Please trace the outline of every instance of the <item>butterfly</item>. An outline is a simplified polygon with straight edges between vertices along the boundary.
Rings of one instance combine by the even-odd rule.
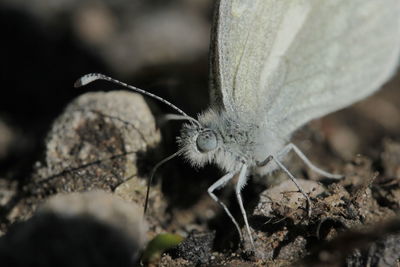
[[[157,99],[175,109],[180,115],[169,116],[170,119],[189,120],[183,126],[178,140],[179,150],[156,166],[155,169],[167,160],[178,155],[183,155],[193,166],[200,167],[212,162],[218,165],[226,174],[209,187],[208,194],[221,205],[236,227],[242,240],[240,226],[226,205],[213,192],[223,187],[233,178],[238,176],[235,192],[250,241],[254,245],[241,193],[250,174],[268,174],[277,169],[284,171],[307,200],[308,212],[311,213],[311,201],[282,161],[289,152],[293,151],[315,172],[325,177],[338,179],[340,175],[328,173],[314,165],[290,140],[293,133],[309,121],[345,107],[370,95],[380,88],[395,73],[400,53],[400,1],[396,0],[257,0],[220,0],[216,2],[211,37],[210,66],[210,90],[211,106],[195,119],[164,99],[140,89],[101,74],[88,74],[78,80],[75,86],[82,86],[99,79],[108,80]]]

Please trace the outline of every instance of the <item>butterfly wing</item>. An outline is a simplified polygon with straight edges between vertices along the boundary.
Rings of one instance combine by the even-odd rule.
[[[371,94],[390,78],[397,66],[400,50],[400,0],[394,0],[268,0],[221,0],[218,5],[211,62],[211,94],[212,102],[244,118],[256,118],[276,126],[280,134],[287,136],[308,121],[344,107]]]
[[[278,71],[279,67],[275,66],[277,71],[270,72],[269,79],[263,74],[269,65],[277,63],[270,59],[273,53],[279,53],[275,50],[280,50],[274,42],[281,29],[280,25],[290,1],[252,0],[219,0],[216,5],[210,53],[211,71],[211,103],[218,107],[224,107],[227,111],[238,115],[254,111],[253,106],[261,96],[264,100],[262,105],[266,105],[265,101],[272,101],[274,93],[278,93],[279,89],[271,85],[268,90],[268,98],[264,93],[264,89],[260,87],[260,83],[276,83],[284,77],[283,72]],[[293,29],[293,34],[297,31]]]

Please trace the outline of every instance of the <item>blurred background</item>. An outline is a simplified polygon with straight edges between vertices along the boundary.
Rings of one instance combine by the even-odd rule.
[[[89,90],[113,90],[116,86],[102,82],[78,89],[73,88],[74,81],[85,73],[101,72],[154,93],[172,102],[192,116],[208,106],[208,57],[209,35],[213,0],[29,0],[2,0],[0,4],[0,26],[2,30],[0,72],[1,91],[0,102],[0,179],[26,180],[34,163],[40,156],[44,139],[53,120],[62,112],[65,105],[75,97]],[[362,153],[378,161],[385,140],[398,140],[400,131],[400,79],[398,75],[376,95],[356,105],[311,123],[308,128],[321,142],[325,142],[334,155],[344,161],[350,160],[358,153]],[[161,104],[148,100],[157,115],[172,111]],[[173,151],[176,131],[164,133],[164,140]],[[301,147],[316,149],[306,139]],[[211,183],[204,180],[204,189]]]
[[[2,93],[0,97],[0,178],[13,179],[24,179],[41,153],[41,146],[52,121],[62,112],[65,105],[75,97],[90,90],[115,90],[115,85],[99,82],[85,88],[73,89],[73,82],[84,74],[92,72],[101,72],[164,97],[177,105],[190,114],[194,114],[207,106],[208,97],[207,84],[209,33],[212,8],[212,0],[92,0],[88,1],[66,0],[36,0],[28,1],[2,0],[0,4],[0,26],[2,30],[0,74]],[[172,111],[162,105],[156,104],[163,113]],[[192,97],[196,93],[195,101],[188,102]]]

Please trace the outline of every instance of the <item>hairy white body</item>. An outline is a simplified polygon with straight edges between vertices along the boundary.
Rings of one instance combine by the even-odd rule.
[[[257,166],[257,162],[261,162],[266,159],[266,155],[276,155],[291,138],[280,136],[274,131],[275,126],[266,122],[260,124],[257,120],[247,121],[243,121],[234,114],[230,114],[225,111],[216,111],[213,109],[209,109],[198,117],[198,120],[204,129],[211,129],[216,133],[217,141],[220,146],[211,152],[207,153],[202,153],[195,144],[200,131],[197,126],[187,124],[183,127],[181,136],[178,141],[183,150],[185,157],[189,160],[191,164],[197,167],[201,167],[208,163],[214,163],[226,172],[238,172],[242,163],[246,163],[254,171],[260,174],[266,174],[273,170],[270,165],[262,166]],[[269,140],[267,143],[261,140]]]

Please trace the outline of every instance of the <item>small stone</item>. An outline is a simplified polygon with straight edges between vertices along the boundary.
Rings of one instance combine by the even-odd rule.
[[[72,192],[97,188],[108,190],[112,189],[124,182],[130,177],[137,175],[138,170],[137,166],[138,154],[143,153],[158,144],[161,136],[155,127],[155,120],[141,95],[123,91],[114,91],[107,93],[88,93],[79,97],[68,106],[63,114],[55,121],[46,141],[46,155],[43,167],[37,170],[33,180],[38,183],[46,183],[59,192]]]
[[[139,208],[136,204],[126,202],[110,193],[97,191],[83,193],[61,194],[50,198],[33,217],[25,222],[13,225],[6,235],[0,239],[0,261],[3,266],[50,266],[133,266],[138,259],[139,253],[143,248],[146,242],[146,226]]]
[[[279,259],[292,261],[301,258],[305,254],[307,241],[301,235],[303,233],[290,230],[284,225],[284,220],[288,219],[294,223],[299,223],[307,217],[306,211],[306,202],[304,197],[298,190],[295,184],[291,181],[287,180],[278,185],[268,189],[261,193],[259,202],[249,220],[256,250],[254,251],[256,258],[267,260]],[[316,182],[302,179],[297,179],[298,183],[309,196],[313,198],[324,191],[323,186]],[[247,250],[253,250],[248,237],[247,231],[243,228],[242,233],[245,240],[244,247]]]
[[[301,205],[304,205],[304,197],[298,190],[295,184],[290,180],[286,180],[280,184],[266,190],[260,194],[260,198],[259,202],[254,211],[253,215],[259,215],[267,217],[272,216],[274,211],[273,204],[277,203],[281,206],[285,206],[293,210],[300,208],[302,208]],[[301,179],[296,180],[303,189],[310,197],[314,197],[324,191],[324,189],[322,185],[314,181],[307,180]]]
[[[188,236],[182,243],[180,243],[174,252],[177,256],[187,260],[191,262],[196,265],[203,264],[207,264],[211,259],[212,253],[211,255],[214,239],[216,234],[212,232],[203,233],[192,231]]]
[[[131,239],[137,242],[137,247],[143,247],[147,240],[146,236],[147,224],[143,219],[142,208],[137,204],[133,202],[128,202],[115,195],[114,194],[102,191],[92,191],[90,192],[62,194],[58,194],[49,198],[38,210],[41,213],[52,212],[64,217],[83,216],[89,216],[119,229],[131,237]]]
[[[99,189],[112,192],[126,182],[133,179],[140,180],[136,184],[146,184],[145,179],[139,178],[139,171],[138,162],[146,162],[148,155],[160,141],[160,134],[156,127],[155,120],[149,108],[140,94],[123,91],[114,91],[106,93],[102,92],[84,94],[79,97],[69,104],[62,115],[55,121],[48,135],[45,145],[45,157],[36,167],[31,181],[24,189],[29,197],[24,199],[9,212],[13,214],[12,221],[29,218],[39,202],[56,193],[80,192]],[[138,194],[144,201],[145,191],[145,186],[139,186],[136,190],[132,188],[131,194]]]

